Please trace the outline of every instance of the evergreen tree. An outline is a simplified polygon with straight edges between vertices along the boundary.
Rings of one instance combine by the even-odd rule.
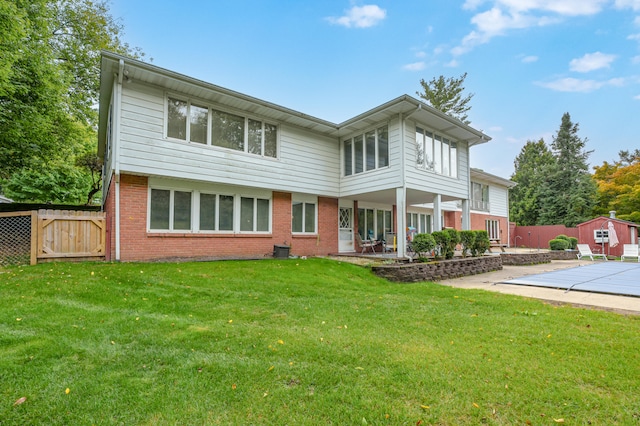
[[[584,150],[587,140],[578,138],[579,125],[572,123],[569,113],[565,113],[562,118],[561,125],[553,140],[551,150],[555,159],[554,164],[545,173],[545,180],[540,192],[540,208],[538,224],[563,224],[569,228],[592,218],[593,210],[596,200],[596,185],[588,170],[588,158],[591,152]]]
[[[445,78],[443,75],[438,78],[434,78],[428,82],[423,79],[419,80],[424,92],[415,92],[419,97],[436,109],[457,119],[468,125],[470,122],[467,118],[467,113],[471,108],[468,104],[475,94],[469,94],[463,98],[462,93],[465,89],[463,85],[468,73],[465,73],[458,78]]]
[[[510,213],[510,220],[521,226],[530,226],[535,225],[539,222],[539,217],[541,198],[541,191],[546,175],[555,161],[553,155],[547,146],[544,140],[540,139],[538,142],[528,141],[514,161],[515,172],[510,179],[518,184],[509,191]]]

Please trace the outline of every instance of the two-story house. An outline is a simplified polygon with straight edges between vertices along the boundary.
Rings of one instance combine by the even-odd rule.
[[[103,203],[108,219],[108,259],[125,261],[182,258],[217,258],[262,257],[272,254],[275,245],[288,245],[294,255],[322,255],[359,250],[354,235],[358,231],[363,237],[396,238],[397,257],[406,256],[406,228],[417,227],[426,232],[448,226],[464,229],[472,229],[472,210],[487,210],[475,195],[473,172],[468,164],[472,146],[490,141],[488,136],[406,94],[339,124],[321,119],[139,61],[103,51],[101,65],[99,153],[104,162]]]

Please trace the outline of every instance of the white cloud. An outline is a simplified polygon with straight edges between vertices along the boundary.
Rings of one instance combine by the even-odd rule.
[[[584,73],[604,68],[609,68],[611,63],[615,60],[616,56],[599,52],[585,54],[583,57],[574,59],[570,61],[570,68],[572,71]]]
[[[633,99],[638,100],[640,100],[640,95],[635,95]]]
[[[631,60],[633,64],[636,64],[640,63],[640,56],[634,56]]]
[[[326,18],[330,23],[347,27],[364,28],[371,27],[376,25],[386,18],[386,10],[382,9],[376,5],[366,5],[362,6],[355,6],[346,11],[345,15],[338,17],[330,17]]]
[[[538,56],[528,55],[530,56],[526,56],[522,57],[521,62],[526,63],[530,63],[537,62],[539,58]]]
[[[637,26],[640,26],[640,16],[637,16],[634,20],[634,24]]]
[[[640,11],[640,0],[615,0],[615,6],[620,9],[626,8],[630,8],[635,11]]]
[[[407,64],[403,66],[403,69],[409,71],[419,71],[424,69],[426,65],[423,61]]]
[[[443,65],[446,67],[453,68],[455,68],[459,66],[459,62],[456,60],[454,59],[449,62]]]
[[[547,82],[537,82],[538,85],[555,91],[566,92],[576,92],[587,93],[592,92],[606,86],[613,86],[618,87],[624,85],[624,80],[620,78],[616,78],[602,81],[592,80],[584,80],[572,78],[564,78],[553,81]]]
[[[502,130],[504,129],[500,126],[493,126],[488,129],[489,131],[495,133],[504,131]]]
[[[455,57],[468,52],[478,45],[487,43],[494,37],[504,35],[510,30],[552,25],[560,22],[566,17],[594,15],[600,12],[611,0],[472,0],[466,0],[462,9],[475,10],[486,3],[491,3],[491,7],[487,10],[478,13],[471,18],[471,22],[475,25],[475,29],[462,39],[459,45],[453,48],[451,52]],[[640,0],[616,0],[620,1],[631,1],[640,2]]]
[[[638,34],[633,34],[628,36],[627,39],[630,40],[635,40],[640,41],[640,33],[636,33]]]

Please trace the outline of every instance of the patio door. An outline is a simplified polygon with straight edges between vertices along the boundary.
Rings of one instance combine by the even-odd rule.
[[[351,252],[355,251],[354,245],[353,224],[353,207],[339,206],[339,252]]]

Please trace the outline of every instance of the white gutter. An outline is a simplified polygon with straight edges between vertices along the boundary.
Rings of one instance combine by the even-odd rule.
[[[120,260],[120,177],[119,154],[120,135],[121,115],[121,108],[122,86],[124,74],[124,59],[119,59],[119,69],[117,77],[117,83],[115,89],[114,103],[113,142],[113,159],[115,174],[115,258],[116,262]]]

